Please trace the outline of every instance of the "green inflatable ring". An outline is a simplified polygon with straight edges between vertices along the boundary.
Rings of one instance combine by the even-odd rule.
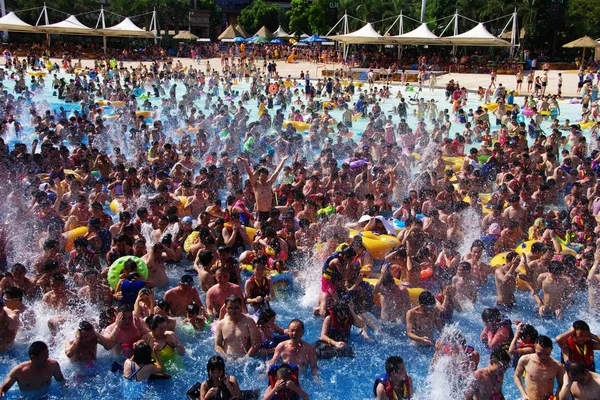
[[[125,262],[132,260],[136,263],[137,267],[137,271],[145,281],[148,277],[148,268],[145,262],[141,258],[133,256],[125,256],[118,259],[110,266],[107,277],[108,282],[113,290],[115,289],[120,279],[120,274],[123,269]]]

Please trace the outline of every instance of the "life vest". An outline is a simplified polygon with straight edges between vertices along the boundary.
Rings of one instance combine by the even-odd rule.
[[[299,368],[294,364],[290,364],[284,363],[282,364],[276,364],[271,366],[268,371],[268,375],[269,383],[270,387],[274,387],[277,381],[277,373],[280,368],[285,366],[291,369],[291,379],[299,388],[299,382],[298,378],[299,372]],[[298,394],[294,392],[287,388],[284,388],[276,392],[275,396],[271,397],[271,399],[276,400],[294,400],[299,399]]]
[[[569,349],[568,362],[574,362],[583,363],[588,371],[595,372],[595,366],[593,344],[591,340],[586,341],[581,348],[574,340],[572,336],[567,339],[567,344]],[[563,358],[564,361],[564,355]]]
[[[402,390],[399,394],[394,390],[388,375],[386,372],[376,377],[373,388],[373,393],[374,397],[377,397],[377,387],[379,384],[383,384],[388,399],[391,400],[405,399],[408,392],[406,382],[403,382],[402,386]]]
[[[322,277],[329,280],[333,282],[339,282],[342,278],[341,274],[337,270],[330,267],[330,262],[335,259],[339,256],[340,252],[336,251],[325,260],[322,270]]]
[[[260,296],[264,298],[270,294],[268,282],[268,279],[264,276],[261,283],[257,282],[259,281],[253,276],[249,280],[254,284],[252,289],[250,292],[250,297],[253,298]]]
[[[352,318],[349,317],[344,320],[339,320],[335,315],[333,309],[329,310],[330,320],[330,326],[328,331],[327,336],[334,340],[339,341],[346,341],[348,340],[353,323]]]

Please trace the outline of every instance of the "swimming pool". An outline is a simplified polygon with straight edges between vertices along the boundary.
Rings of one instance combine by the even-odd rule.
[[[434,400],[459,396],[451,391],[447,379],[450,371],[430,371],[431,350],[417,349],[410,344],[402,327],[385,325],[379,332],[371,335],[376,341],[368,343],[354,330],[351,340],[355,351],[355,359],[342,359],[319,362],[321,382],[315,382],[307,375],[301,378],[302,387],[315,399],[359,399],[372,398],[373,378],[383,371],[385,359],[390,355],[402,355],[414,381],[416,398]],[[192,335],[181,330],[176,331],[185,344],[188,354],[183,359],[184,368],[170,380],[150,385],[126,383],[120,375],[109,372],[113,357],[106,351],[99,349],[99,360],[91,367],[72,366],[64,354],[63,340],[71,339],[78,320],[74,319],[67,323],[56,339],[57,344],[51,347],[50,356],[59,360],[69,384],[64,390],[53,384],[50,398],[106,399],[110,398],[157,399],[168,397],[183,398],[187,389],[196,382],[206,379],[206,361],[214,352],[213,338],[208,331]],[[310,342],[317,340],[321,329],[321,320],[312,316],[312,307],[315,303],[320,289],[319,277],[321,269],[321,262],[306,260],[299,268],[304,279],[296,284],[294,289],[282,292],[272,306],[278,313],[277,322],[285,327],[291,318],[301,318],[307,327],[304,339]],[[585,311],[585,306],[578,310],[573,307],[566,313],[566,320],[557,322],[539,319],[535,314],[535,302],[523,292],[518,292],[519,306],[509,315],[512,320],[527,321],[536,327],[540,333],[552,337],[568,328],[573,320],[581,318],[589,322],[594,333],[600,329],[600,324]],[[455,315],[455,320],[467,339],[482,355],[481,366],[486,366],[489,353],[479,342],[479,333],[483,327],[480,317],[482,309],[495,304],[495,289],[491,277],[471,312]],[[0,356],[0,375],[4,377],[12,366],[26,359],[27,347],[34,339],[49,342],[50,335],[46,324],[51,315],[42,313],[38,303],[32,307],[39,312],[36,327],[28,334],[20,334],[20,344]],[[227,362],[228,373],[238,377],[242,389],[265,389],[267,382],[263,360],[253,360],[246,362]],[[505,378],[504,392],[507,399],[515,399],[520,396],[512,381],[512,368]],[[580,112],[580,107],[564,101],[561,105],[563,116],[575,121]],[[54,107],[65,104],[52,97],[48,79],[45,93],[36,95],[34,101],[44,100]],[[424,89],[422,97],[437,99],[439,109],[445,104],[443,91]],[[188,265],[169,267],[170,286],[174,286]],[[381,108],[388,113],[397,102],[394,98],[382,101]],[[363,130],[367,121],[360,118],[351,131],[357,133]],[[31,127],[24,124],[27,128],[23,140],[29,144],[33,139]],[[253,119],[257,118],[257,105],[252,101],[249,106]],[[5,398],[10,399],[20,398],[18,392],[13,388]],[[463,126],[453,122],[451,134],[462,131]],[[467,108],[476,108],[478,99],[471,97]],[[417,123],[416,117],[409,113],[408,122],[412,127]],[[88,308],[76,311],[80,315],[86,315],[94,310]],[[339,121],[341,110],[332,110],[331,115]],[[575,300],[575,304],[587,304],[585,298]],[[244,90],[249,87],[242,82],[237,88]],[[551,123],[547,121],[541,126],[546,129]],[[559,351],[555,347],[554,356],[559,357]],[[178,96],[183,95],[183,89],[178,89]],[[151,99],[152,104],[158,104],[158,99]],[[477,237],[476,229],[470,239]],[[399,86],[394,86],[393,96]],[[21,116],[22,124],[27,119]]]

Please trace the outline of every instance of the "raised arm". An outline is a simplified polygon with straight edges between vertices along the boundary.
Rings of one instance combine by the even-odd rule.
[[[277,177],[283,168],[284,165],[288,158],[288,156],[285,156],[280,162],[270,178],[269,179],[268,181],[269,185],[273,185],[275,182],[277,178]]]

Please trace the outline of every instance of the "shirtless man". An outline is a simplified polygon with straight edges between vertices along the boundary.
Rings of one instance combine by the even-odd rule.
[[[24,362],[13,368],[6,379],[0,387],[0,397],[1,399],[13,385],[17,383],[21,392],[46,392],[50,385],[53,377],[58,382],[62,382],[65,380],[58,362],[49,358],[48,346],[44,342],[38,341],[31,344],[28,350],[30,361]]]
[[[196,218],[203,212],[206,210],[210,203],[205,194],[206,183],[205,182],[194,185],[194,194],[188,198],[184,207],[184,213],[193,217]]]
[[[413,308],[408,311],[406,315],[406,327],[407,335],[411,340],[412,343],[418,346],[433,346],[435,342],[434,335],[436,329],[439,333],[443,328],[443,323],[440,317],[439,312],[436,308],[436,300],[432,293],[425,291],[419,295],[419,306]]]
[[[97,345],[101,344],[107,351],[112,347],[109,339],[105,337],[101,334],[96,332],[92,324],[87,321],[81,321],[75,333],[75,339],[67,342],[65,349],[65,353],[71,362],[84,362],[95,361],[97,357]]]
[[[242,307],[243,303],[240,297],[232,295],[225,300],[226,315],[217,323],[215,331],[215,350],[219,353],[227,356],[240,357],[251,357],[256,353],[260,346],[260,333],[256,324],[253,319],[243,313]]]
[[[157,242],[152,246],[147,254],[142,257],[142,259],[146,264],[148,268],[148,280],[156,287],[165,287],[168,283],[168,278],[165,269],[165,259],[176,259],[176,256],[170,248],[159,242]]]
[[[18,314],[5,307],[4,301],[0,299],[0,353],[6,351],[14,343],[19,327],[19,318]]]
[[[575,362],[573,362],[566,367],[562,389],[560,391],[558,399],[561,400],[569,400],[572,398],[575,400],[594,400],[600,398],[600,374],[595,373],[587,370],[583,364]]]
[[[190,304],[195,303],[201,310],[201,315],[204,314],[203,306],[200,298],[197,289],[192,286],[194,282],[192,276],[186,274],[181,277],[177,287],[168,290],[164,295],[164,300],[169,303],[173,316],[185,317],[187,314],[187,309]]]
[[[262,167],[253,172],[250,168],[248,160],[243,158],[238,157],[238,160],[241,161],[249,177],[250,183],[254,193],[256,201],[257,219],[259,222],[266,221],[269,217],[273,204],[273,191],[272,187],[276,180],[278,175],[282,169],[288,157],[286,156],[281,161],[272,175],[268,178],[268,171],[266,168]]]
[[[548,399],[554,395],[558,396],[558,391],[562,387],[564,370],[562,365],[556,360],[551,357],[553,345],[552,341],[549,337],[541,335],[537,339],[535,343],[535,353],[521,356],[514,373],[514,381],[522,396],[522,400],[527,400]],[[558,390],[554,394],[554,385],[555,379],[558,383]],[[525,386],[523,386],[522,379],[523,375],[525,378]]]
[[[505,350],[499,349],[494,349],[490,356],[490,362],[488,366],[481,369],[476,370],[474,374],[474,378],[470,383],[467,389],[465,398],[466,400],[483,399],[504,399],[502,392],[503,381],[505,372],[510,366],[510,356]]]
[[[301,371],[306,370],[310,365],[311,373],[316,380],[318,371],[316,351],[314,346],[302,340],[304,332],[304,326],[303,322],[297,319],[293,319],[288,326],[288,330],[289,340],[284,341],[277,345],[273,357],[268,363],[268,367],[279,362],[286,363],[291,363],[297,365]]]
[[[50,280],[50,284],[51,290],[42,296],[42,301],[44,305],[56,309],[65,309],[69,305],[69,301],[76,299],[77,297],[76,293],[66,289],[65,280],[64,275],[58,273],[53,275]]]
[[[452,285],[456,290],[455,299],[460,302],[469,302],[472,304],[476,301],[479,288],[477,279],[471,272],[471,264],[466,261],[461,261],[457,267],[457,274],[452,279]]]
[[[492,271],[489,265],[483,262],[481,259],[485,247],[483,242],[478,239],[473,242],[470,249],[469,253],[464,256],[463,260],[470,262],[472,274],[480,281],[480,285],[486,284],[488,276]]]
[[[497,268],[495,272],[495,281],[497,292],[497,301],[496,305],[499,309],[507,311],[511,309],[515,306],[516,270],[521,263],[521,259],[516,252],[510,252],[506,257],[507,263],[501,267]],[[522,258],[526,258],[524,254]]]
[[[216,271],[215,276],[217,283],[208,290],[206,294],[206,311],[208,315],[212,315],[216,320],[222,317],[225,311],[224,307],[227,298],[231,296],[237,296],[241,299],[244,297],[240,286],[229,282],[229,272],[225,267],[221,267]],[[241,305],[243,313],[248,313],[247,309],[243,300]]]
[[[134,344],[144,336],[149,330],[142,320],[133,316],[133,307],[129,305],[120,306],[114,323],[105,328],[103,334],[110,342],[110,347],[114,349],[117,354],[122,354],[126,357],[131,357],[133,353]]]
[[[509,206],[505,209],[502,215],[505,221],[513,219],[518,222],[520,226],[522,231],[526,232],[529,225],[529,213],[526,209],[522,207],[520,202],[520,198],[518,194],[512,194],[508,199]]]
[[[532,295],[536,301],[538,306],[539,314],[542,317],[554,316],[559,319],[562,318],[562,313],[567,303],[568,299],[566,295],[570,289],[569,281],[562,275],[564,268],[563,263],[556,261],[552,261],[548,266],[548,272],[540,275],[537,282],[542,292],[541,298],[537,293],[533,292]]]
[[[87,284],[80,289],[77,294],[80,299],[90,302],[91,304],[103,306],[111,306],[113,299],[110,287],[101,283],[99,279],[99,272],[94,269],[90,269],[83,272],[84,283]]]

